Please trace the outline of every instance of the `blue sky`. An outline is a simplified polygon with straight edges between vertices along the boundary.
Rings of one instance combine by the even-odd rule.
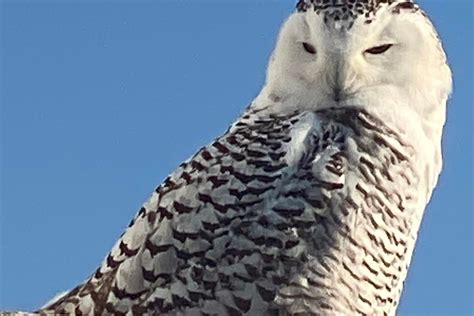
[[[293,8],[293,1],[5,1],[1,1],[1,78],[1,100],[0,309],[35,309],[61,290],[69,289],[86,278],[97,266],[154,187],[181,162],[202,146],[224,131],[258,92],[263,83],[266,64],[280,25]],[[400,315],[472,315],[474,298],[473,251],[473,85],[473,9],[471,0],[445,1],[418,1],[431,16],[443,39],[455,76],[455,91],[450,102],[444,141],[445,164],[439,185],[427,210],[400,308]]]

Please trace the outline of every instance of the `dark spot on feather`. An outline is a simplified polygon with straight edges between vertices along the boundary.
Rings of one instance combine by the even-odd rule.
[[[187,237],[186,238],[186,234],[179,232],[178,231],[173,229],[172,232],[173,237],[183,243],[184,243]]]
[[[268,302],[272,302],[276,296],[274,291],[268,290],[258,284],[256,284],[256,287],[258,292],[264,301]]]
[[[217,285],[217,283],[216,282],[204,281],[203,283],[205,291],[206,290],[214,290]]]
[[[234,170],[233,166],[228,166],[222,165],[220,169],[221,174],[222,173],[226,173],[227,172],[231,174],[235,171]]]
[[[183,171],[181,175],[181,179],[182,178],[185,180],[186,184],[190,184],[192,182],[192,178],[191,178],[190,174],[184,171]]]
[[[152,257],[161,252],[165,252],[169,250],[169,249],[173,247],[172,245],[165,245],[157,246],[152,243],[148,238],[145,242],[145,248],[148,249]]]
[[[107,257],[106,262],[107,262],[107,266],[111,268],[112,269],[114,269],[120,265],[123,261],[115,261],[111,254],[110,253]]]
[[[283,152],[281,153],[269,153],[270,158],[274,161],[278,161],[283,157],[285,156],[285,153]]]
[[[229,149],[224,145],[218,141],[215,142],[211,145],[217,149],[217,150],[223,154],[227,154],[229,153]]]
[[[149,212],[147,216],[147,219],[150,224],[154,224],[156,220],[156,213],[152,211],[153,212]]]
[[[124,289],[120,289],[116,286],[112,286],[112,292],[117,298],[122,300],[123,299],[137,300],[138,299],[142,296],[145,291],[140,292],[136,293],[129,293],[125,290]]]
[[[241,161],[245,160],[245,156],[239,153],[232,152],[231,155],[231,157],[237,161]]]
[[[157,212],[160,216],[160,222],[164,218],[170,219],[173,218],[173,214],[166,209],[167,208],[162,207],[158,207]]]
[[[260,188],[250,187],[250,186],[246,189],[244,190],[244,194],[250,194],[257,195],[257,196],[262,194],[270,190],[274,189],[274,187],[272,186]]]
[[[282,241],[276,238],[272,237],[269,237],[265,239],[265,245],[268,247],[275,247],[279,249],[283,248],[283,244]]]
[[[175,307],[177,307],[177,309],[182,309],[183,307],[187,307],[191,306],[191,302],[184,298],[177,295],[172,294],[172,302]]]
[[[235,138],[235,135],[230,135],[232,136],[228,136],[226,139],[229,144],[234,145],[239,145],[239,141],[238,143],[236,136]]]
[[[298,245],[299,244],[299,240],[288,240],[285,244],[285,249],[290,249]]]
[[[247,155],[250,157],[255,158],[262,158],[266,156],[266,153],[248,149],[247,151]]]
[[[201,156],[205,159],[204,160],[208,161],[213,159],[213,156],[205,149],[201,152]]]
[[[241,298],[237,296],[234,296],[234,300],[235,304],[241,311],[245,313],[249,311],[250,310],[252,301]]]
[[[194,209],[191,207],[189,207],[176,201],[174,203],[173,201],[173,206],[176,211],[180,214],[185,213],[189,213]]]
[[[228,183],[229,180],[227,179],[220,179],[216,176],[211,176],[206,179],[209,181],[213,184],[213,189],[218,188]]]
[[[147,281],[151,283],[155,283],[157,281],[158,277],[157,275],[154,275],[153,270],[149,271],[142,267],[142,272],[143,278]]]
[[[272,172],[277,172],[286,167],[288,165],[285,163],[280,163],[282,164],[274,165],[268,165],[263,168],[264,171],[267,172],[274,173]]]
[[[191,167],[199,171],[201,171],[205,169],[205,167],[200,163],[194,160],[192,161],[191,162]]]
[[[145,315],[147,312],[147,308],[141,305],[133,305],[132,308],[132,312],[134,316],[136,315],[138,316]]]
[[[273,210],[275,212],[279,215],[286,218],[297,217],[303,214],[304,210],[305,209],[300,208],[296,209],[284,208],[274,207]]]
[[[253,278],[257,278],[260,277],[260,274],[257,268],[249,264],[244,264],[244,267],[249,276]]]
[[[241,199],[246,195],[238,190],[234,189],[229,189],[229,194],[236,197],[236,198],[240,200]]]
[[[224,305],[226,309],[228,315],[231,316],[242,316],[243,314],[241,312],[234,308],[226,305]]]
[[[136,255],[137,254],[139,249],[138,248],[134,250],[128,248],[127,244],[122,240],[120,243],[119,247],[121,251],[121,254],[123,254],[127,256],[127,257],[131,257]]]
[[[313,207],[318,209],[322,209],[324,206],[323,202],[317,199],[306,198],[305,201]]]
[[[103,275],[101,271],[100,272],[100,268],[101,267],[97,268],[94,274],[94,278],[96,279],[100,279]],[[69,295],[72,295],[70,292]]]

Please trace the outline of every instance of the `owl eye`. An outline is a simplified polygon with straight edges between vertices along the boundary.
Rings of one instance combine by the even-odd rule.
[[[393,45],[394,44],[387,44],[383,45],[374,47],[371,48],[366,50],[365,53],[372,54],[382,54],[389,50]]]
[[[308,43],[304,42],[302,44],[304,48],[309,54],[314,54],[312,55],[316,54],[316,50],[315,47]]]

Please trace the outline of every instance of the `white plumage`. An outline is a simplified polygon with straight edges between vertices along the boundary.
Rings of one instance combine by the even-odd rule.
[[[299,1],[298,9],[284,24],[269,65],[266,84],[255,100],[225,134],[197,152],[157,188],[95,273],[86,281],[39,311],[43,313],[103,314],[236,315],[314,314],[321,315],[393,315],[398,304],[425,206],[428,202],[441,169],[441,139],[447,100],[451,87],[451,75],[442,46],[430,21],[416,4],[403,0],[330,0]]]

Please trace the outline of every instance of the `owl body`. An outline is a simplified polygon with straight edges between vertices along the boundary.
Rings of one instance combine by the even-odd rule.
[[[142,314],[224,315],[245,314],[250,315],[312,313],[335,315],[358,313],[393,314],[397,305],[416,236],[413,227],[418,227],[425,201],[419,201],[412,191],[419,189],[420,182],[413,167],[418,157],[412,144],[366,112],[354,107],[338,109],[330,108],[315,112],[297,111],[280,115],[250,108],[226,134],[201,150],[169,177],[144,206],[92,278],[47,308],[59,312],[93,314],[123,313]]]
[[[451,77],[444,53],[430,22],[417,6],[407,1],[340,1],[300,1],[297,11],[285,22],[269,65],[266,84],[259,95],[227,132],[186,161],[159,186],[138,213],[101,265],[89,279],[39,311],[44,313],[144,315],[395,315],[422,217],[441,169],[441,137],[445,116],[445,104],[451,87]]]

